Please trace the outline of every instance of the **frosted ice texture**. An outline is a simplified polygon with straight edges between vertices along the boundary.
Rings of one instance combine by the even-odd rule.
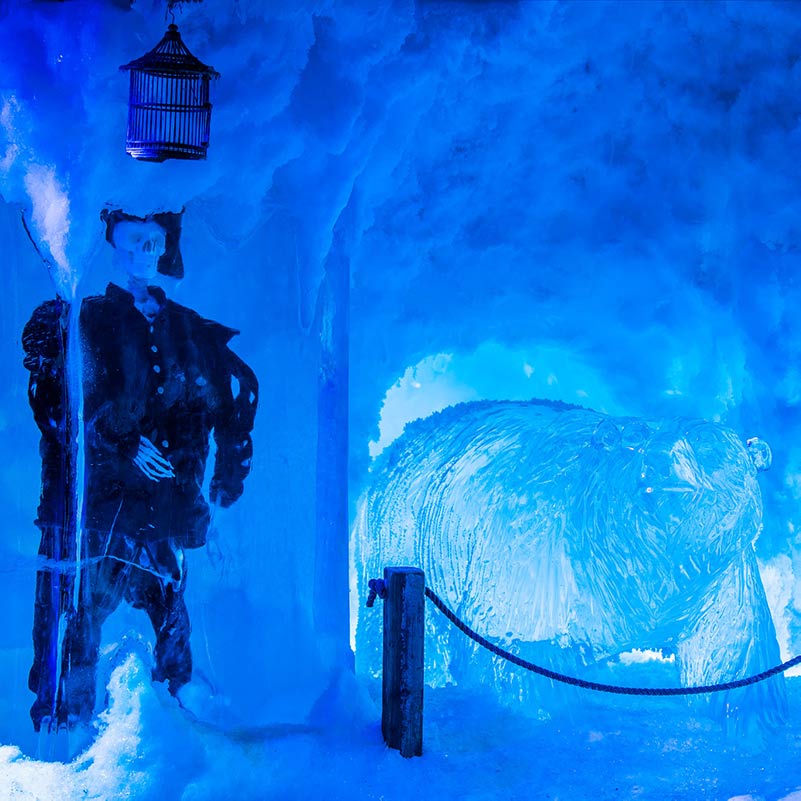
[[[639,669],[636,683],[696,685],[746,677],[779,663],[779,648],[752,547],[762,527],[762,504],[755,462],[734,431],[712,422],[682,419],[654,421],[611,417],[585,409],[543,402],[482,402],[459,405],[411,425],[375,470],[371,486],[361,500],[353,535],[360,599],[368,578],[381,575],[384,565],[409,564],[423,568],[429,585],[470,626],[499,644],[545,665],[608,681],[625,680],[616,657],[635,648],[659,649],[679,675]],[[533,692],[546,707],[557,689],[539,678],[528,679],[498,662],[488,667],[471,643],[432,609],[428,609],[427,680],[435,684],[480,679],[519,699]],[[714,715],[731,715],[742,706],[764,721],[781,715],[784,689],[781,678],[749,690],[710,697]],[[360,611],[356,653],[361,669],[376,672],[380,666],[380,615]]]

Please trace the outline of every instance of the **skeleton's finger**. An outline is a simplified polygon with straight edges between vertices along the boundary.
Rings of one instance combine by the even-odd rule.
[[[159,458],[164,458],[162,452],[148,439],[141,436],[138,452],[143,453],[149,456],[153,456]]]
[[[171,472],[174,469],[168,459],[159,454],[145,454],[145,460],[152,466],[157,466],[163,469]]]
[[[145,450],[152,452],[158,452],[158,450],[152,441],[146,437],[140,435],[140,439],[139,448],[140,451]]]
[[[163,478],[172,478],[175,474],[171,464],[162,460],[156,460],[149,458],[143,459],[143,463],[152,474],[153,474]]]
[[[144,459],[138,454],[133,460],[134,465],[149,479],[158,482],[160,479],[151,470],[149,466]]]
[[[161,453],[151,441],[144,437],[141,437],[139,450],[137,456],[141,457],[152,464],[158,465],[165,469],[172,471],[172,466],[168,459]]]

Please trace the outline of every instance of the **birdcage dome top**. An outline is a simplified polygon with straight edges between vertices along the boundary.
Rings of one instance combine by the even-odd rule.
[[[119,68],[123,70],[134,70],[144,72],[175,74],[189,74],[204,75],[215,79],[220,75],[210,66],[204,64],[191,53],[182,40],[176,24],[170,24],[165,35],[153,49],[144,55]]]

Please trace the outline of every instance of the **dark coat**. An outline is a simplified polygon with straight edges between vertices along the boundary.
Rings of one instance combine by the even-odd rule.
[[[210,488],[211,500],[227,507],[240,497],[252,457],[251,436],[257,403],[258,383],[251,369],[229,349],[228,342],[237,332],[167,299],[158,287],[150,290],[160,309],[151,323],[136,309],[131,294],[111,283],[103,295],[84,299],[80,314],[83,367],[83,409],[85,453],[84,531],[88,533],[90,557],[109,552],[113,532],[141,540],[175,539],[176,544],[194,548],[205,542],[210,512],[202,491],[212,431],[216,448]],[[68,306],[56,299],[38,307],[23,331],[24,365],[31,371],[29,399],[42,435],[42,491],[38,523],[42,528],[69,525],[69,483],[75,480],[68,432],[77,426],[68,424],[64,375]],[[147,437],[171,463],[176,477],[155,482],[147,477],[133,463],[141,436]]]

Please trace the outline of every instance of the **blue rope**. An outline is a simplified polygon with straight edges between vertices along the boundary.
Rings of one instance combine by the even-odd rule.
[[[431,588],[425,587],[425,593],[428,598],[445,616],[454,625],[472,640],[492,653],[524,669],[555,681],[589,690],[622,695],[669,696],[697,695],[737,689],[763,681],[779,674],[801,663],[801,654],[777,666],[750,677],[724,683],[687,687],[659,688],[640,688],[606,684],[589,681],[559,673],[537,665],[511,653],[495,645],[477,633],[455,615]],[[371,580],[370,585],[372,600],[376,596],[384,598],[386,594],[383,580]]]

